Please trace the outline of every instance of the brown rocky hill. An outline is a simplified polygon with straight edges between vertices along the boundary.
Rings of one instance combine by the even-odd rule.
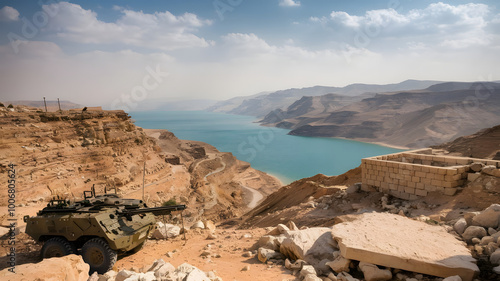
[[[291,128],[291,135],[326,137],[341,137],[371,142],[380,142],[388,144],[413,148],[419,148],[446,142],[461,136],[471,134],[482,128],[490,127],[498,124],[500,120],[500,84],[496,83],[446,83],[446,85],[436,85],[424,91],[413,91],[390,94],[379,94],[374,97],[363,99],[332,111],[325,110],[321,112],[303,109],[308,105],[296,105],[280,114],[281,118],[268,119],[263,125]],[[289,113],[298,107],[302,109],[303,114],[296,115]],[[447,85],[454,89],[467,86],[467,89],[449,90],[443,90]]]
[[[142,198],[143,169],[145,160],[145,199],[149,206],[159,205],[168,200],[174,200],[179,204],[189,205],[186,214],[188,222],[200,219],[211,219],[216,220],[238,216],[249,209],[248,205],[260,193],[264,195],[271,193],[281,185],[277,179],[250,167],[248,163],[237,160],[232,154],[219,152],[213,147],[202,142],[178,140],[171,132],[163,130],[144,130],[134,125],[127,113],[120,111],[105,111],[101,110],[52,112],[46,113],[36,108],[17,106],[11,111],[0,107],[0,125],[2,132],[0,139],[0,160],[1,180],[7,183],[7,171],[9,163],[16,165],[16,204],[19,204],[19,218],[25,210],[33,215],[36,210],[29,206],[37,206],[55,196],[71,199],[81,198],[84,190],[89,190],[94,184],[98,192],[116,187],[119,193],[127,197]],[[6,206],[7,197],[3,195],[0,199],[0,206]]]
[[[496,160],[500,160],[500,125],[490,128],[484,129],[472,135],[460,137],[452,141],[440,145],[432,146],[432,148],[443,149],[452,154],[476,158],[484,158]]]

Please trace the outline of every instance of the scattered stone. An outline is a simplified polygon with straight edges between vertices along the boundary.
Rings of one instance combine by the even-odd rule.
[[[332,281],[337,281],[337,276],[334,275],[336,274],[330,273],[329,274],[327,277]]]
[[[17,278],[22,276],[22,280],[64,280],[87,281],[89,278],[89,265],[83,261],[82,257],[78,255],[67,255],[67,256],[55,258],[45,259],[38,263],[31,263],[16,265],[15,269],[16,273],[10,272],[8,267],[0,272],[0,280],[21,280]]]
[[[481,212],[472,219],[472,225],[477,226],[481,226],[487,228],[496,228],[499,226],[500,216],[500,204],[493,204],[487,208],[483,211]]]
[[[119,271],[115,279],[115,281],[123,281],[136,274],[136,272],[127,270],[123,270]]]
[[[477,226],[469,226],[467,228],[462,235],[462,237],[466,242],[470,243],[473,238],[477,238],[480,239],[485,236],[487,235],[486,231],[483,227]]]
[[[146,268],[145,272],[153,271],[154,272],[167,263],[162,259],[156,259],[150,266],[144,267]]]
[[[497,233],[498,231],[493,228],[489,227],[491,228],[488,228],[488,233],[489,235],[493,235]]]
[[[500,266],[495,267],[493,268],[493,272],[497,274],[500,274]]]
[[[202,221],[198,221],[190,228],[193,229],[205,229],[205,226],[203,222]]]
[[[219,237],[218,236],[212,233],[209,233],[206,239],[209,240],[215,240]]]
[[[99,277],[98,281],[108,281],[115,280],[117,275],[117,272],[113,270],[110,270]]]
[[[247,265],[240,270],[242,271],[250,271],[250,267],[251,269],[250,265]]]
[[[481,239],[475,237],[473,238],[472,238],[471,242],[473,245],[478,244],[482,243],[481,242]]]
[[[250,258],[254,256],[254,254],[250,251],[246,251],[248,252],[245,252],[241,255],[244,257]]]
[[[211,281],[204,272],[197,268],[195,268],[195,269],[188,273],[187,277],[182,281]]]
[[[268,260],[275,259],[284,259],[285,257],[279,252],[272,250],[263,248],[259,248],[258,251],[258,258],[262,263],[266,263]]]
[[[453,228],[457,234],[462,235],[467,227],[467,223],[465,219],[464,218],[460,218],[454,225]]]
[[[487,245],[492,242],[496,242],[495,239],[491,236],[485,236],[481,239],[480,244],[483,245]]]
[[[311,274],[308,275],[306,275],[303,280],[304,281],[322,281],[324,280],[315,275]]]
[[[338,255],[335,260],[325,264],[328,266],[334,271],[338,273],[343,272],[349,272],[349,269],[351,261],[350,260],[343,257],[344,256]]]
[[[354,185],[349,186],[346,190],[346,193],[349,194],[357,193],[359,191],[360,187],[360,186],[356,184]]]
[[[500,169],[497,169],[496,166],[492,165],[489,165],[482,168],[481,173],[496,177],[500,177]]]
[[[392,278],[392,274],[390,270],[385,270],[379,269],[376,265],[363,262],[359,262],[359,267],[363,273],[366,281],[380,281],[391,280]]]
[[[490,258],[490,262],[495,265],[500,265],[500,249],[498,249],[492,254],[491,254]]]
[[[481,173],[468,173],[467,178],[467,180],[472,182],[473,181],[474,181],[480,177],[481,175]]]
[[[480,172],[483,168],[485,165],[483,163],[479,162],[475,162],[469,165],[469,166],[472,171],[476,172]]]
[[[300,277],[303,278],[308,275],[310,275],[317,276],[317,275],[316,271],[314,267],[310,265],[304,265],[301,270],[300,273]]]
[[[97,281],[99,280],[99,276],[97,272],[95,271],[89,278],[87,281]]]
[[[155,277],[160,278],[160,279],[167,276],[171,275],[176,270],[174,266],[173,265],[169,263],[165,263],[154,272]]]
[[[334,225],[332,229],[332,236],[338,241],[342,255],[345,258],[419,273],[443,277],[447,277],[451,275],[460,275],[464,281],[471,281],[479,270],[469,250],[458,240],[439,226],[435,226],[396,215],[384,213],[366,213],[355,216],[355,220]]]
[[[156,228],[152,235],[152,238],[157,239],[163,239],[172,238],[178,236],[180,233],[180,228],[181,227],[170,224],[165,224],[161,222],[157,222]]]
[[[444,279],[442,280],[445,281],[462,281],[462,278],[460,276],[456,275],[455,276],[451,276]]]
[[[210,230],[212,232],[214,232],[216,229],[216,227],[213,221],[209,220],[208,220],[204,222],[204,226],[206,226],[203,228]]]
[[[337,280],[342,281],[359,281],[359,279],[353,277],[348,273],[346,272],[342,272],[337,275]]]

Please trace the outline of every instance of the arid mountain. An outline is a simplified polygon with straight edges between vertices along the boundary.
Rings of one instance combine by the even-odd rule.
[[[54,196],[70,199],[81,198],[83,191],[88,190],[94,185],[99,193],[111,188],[116,188],[123,196],[134,198],[142,198],[143,171],[145,167],[145,183],[144,198],[149,206],[157,206],[172,199],[179,203],[189,205],[186,215],[188,223],[203,218],[217,220],[239,216],[248,209],[257,192],[262,197],[279,188],[281,184],[277,179],[254,169],[247,163],[239,160],[230,153],[220,152],[212,146],[201,142],[180,140],[172,133],[165,130],[144,130],[134,125],[127,113],[120,110],[108,111],[95,109],[86,111],[76,110],[44,113],[41,109],[22,106],[16,106],[10,109],[0,106],[0,125],[2,129],[0,140],[0,171],[2,181],[7,182],[7,168],[10,163],[16,165],[16,203],[28,206],[46,201]],[[0,206],[6,206],[8,197],[0,197]],[[7,215],[0,215],[0,222],[2,226]],[[20,222],[23,217],[18,213]]]
[[[443,149],[454,155],[458,155],[463,156],[477,158],[486,158],[496,160],[500,160],[500,125],[495,126],[495,127],[484,129],[472,135],[460,137],[450,142],[434,146],[431,148],[439,149]]]
[[[336,99],[330,95],[319,97],[305,97],[297,101],[285,111],[276,110],[269,114],[261,121],[263,125],[292,129],[291,135],[323,137],[341,137],[373,142],[381,142],[393,145],[415,148],[420,147],[426,147],[451,140],[461,136],[471,134],[482,128],[494,126],[500,122],[500,83],[444,83],[444,85],[435,85],[425,90],[400,92],[395,94],[381,94],[339,107],[347,99]],[[445,91],[446,86],[457,90]]]
[[[278,109],[285,110],[297,100],[305,96],[318,96],[328,94],[334,94],[348,96],[356,96],[364,94],[370,94],[408,90],[423,89],[441,82],[435,81],[429,81],[407,80],[401,83],[384,85],[362,84],[353,84],[343,87],[331,87],[319,86],[297,89],[298,88],[278,91],[266,94],[259,94],[247,97],[239,97],[220,102],[208,109],[209,111],[218,112],[222,112],[241,115],[246,115],[259,117],[263,117],[272,111]]]

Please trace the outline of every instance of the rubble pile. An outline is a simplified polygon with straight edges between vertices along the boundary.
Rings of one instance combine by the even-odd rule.
[[[204,272],[194,266],[186,263],[182,264],[176,268],[171,264],[166,262],[162,259],[155,260],[151,265],[144,268],[139,273],[134,270],[122,270],[118,272],[111,270],[102,275],[95,273],[87,280],[92,281],[156,281],[154,280],[173,281],[181,280],[190,281],[222,281],[222,279],[216,275],[216,272],[212,271],[208,272]]]
[[[338,223],[332,227],[319,227],[298,229],[292,221],[286,225],[281,224],[259,239],[257,255],[262,263],[283,265],[301,280],[347,280],[351,281],[362,280],[372,281],[377,280],[406,280],[410,281],[421,280],[455,280],[472,281],[479,273],[479,269],[473,256],[470,251],[480,247],[483,255],[488,253],[492,264],[500,264],[500,251],[497,244],[500,233],[490,226],[489,231],[494,234],[487,235],[487,230],[483,226],[473,225],[485,221],[492,222],[491,214],[497,214],[496,220],[498,228],[498,214],[500,214],[500,205],[494,205],[484,211],[467,217],[470,222],[462,232],[471,227],[469,231],[473,237],[468,239],[472,244],[472,238],[476,244],[467,246],[456,237],[446,227],[433,225],[410,219],[404,216],[387,213],[366,213],[338,217]],[[490,280],[497,278],[495,268]],[[464,221],[460,220],[456,225],[462,225]],[[480,228],[484,231],[472,231]]]

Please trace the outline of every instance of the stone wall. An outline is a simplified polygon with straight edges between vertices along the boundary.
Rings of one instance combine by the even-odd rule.
[[[432,149],[417,150],[368,158],[362,159],[362,177],[363,189],[368,190],[374,188],[381,192],[387,193],[399,198],[408,199],[416,199],[420,196],[425,196],[430,192],[436,191],[448,195],[454,195],[459,187],[463,186],[467,178],[470,169],[469,165],[473,163],[482,163],[485,165],[492,165],[500,169],[500,161],[438,155],[432,155]]]

